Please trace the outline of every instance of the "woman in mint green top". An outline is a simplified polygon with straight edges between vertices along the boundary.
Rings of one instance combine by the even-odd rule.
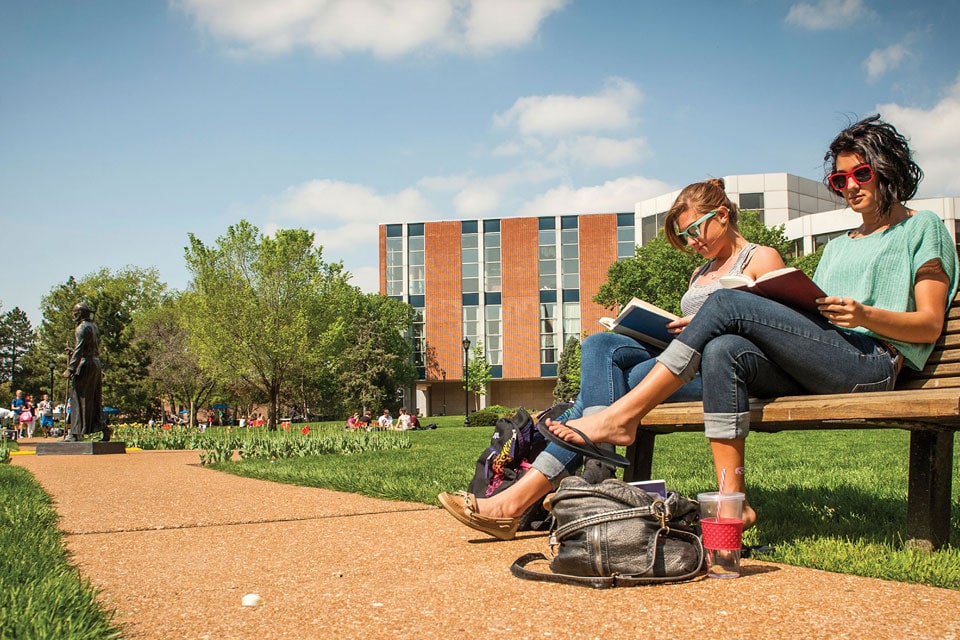
[[[891,125],[874,116],[851,125],[835,138],[825,158],[830,167],[826,182],[845,199],[850,208],[861,215],[862,225],[827,244],[814,279],[828,295],[818,300],[820,313],[804,313],[748,292],[723,289],[713,293],[692,320],[657,358],[658,362],[637,387],[603,411],[568,423],[552,422],[547,425],[557,443],[581,450],[584,439],[621,445],[633,443],[640,419],[700,370],[703,380],[704,422],[722,492],[744,491],[744,443],[749,430],[749,398],[804,394],[869,392],[893,389],[900,367],[922,368],[942,330],[946,310],[957,290],[958,270],[956,248],[942,222],[932,212],[908,210],[904,203],[914,197],[922,175],[903,136]],[[757,513],[746,503],[743,516],[745,528],[754,525]]]

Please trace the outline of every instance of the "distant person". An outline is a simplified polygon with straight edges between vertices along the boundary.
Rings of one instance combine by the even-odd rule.
[[[106,424],[103,418],[102,391],[102,373],[99,355],[99,332],[97,327],[92,321],[92,311],[86,303],[80,302],[73,306],[72,317],[76,324],[75,335],[75,344],[67,368],[62,375],[72,381],[71,401],[72,405],[70,429],[62,442],[76,442],[81,440],[87,435],[98,432],[102,433],[101,442],[109,442],[114,430]]]
[[[393,425],[393,418],[390,413],[389,409],[384,409],[383,413],[378,419],[378,426],[383,429],[392,429]]]
[[[11,409],[13,413],[14,427],[18,432],[20,438],[25,436],[20,420],[21,415],[25,402],[22,390],[19,389],[15,391],[15,396],[11,402]]]
[[[35,417],[35,407],[33,401],[32,395],[27,395],[25,399],[20,418],[21,424],[25,426],[26,433],[26,437],[31,438],[34,436],[36,422]]]
[[[412,428],[411,420],[410,416],[405,408],[401,408],[397,419],[396,430],[408,430]]]
[[[358,420],[359,428],[370,430],[373,422],[372,413],[370,410],[365,410]]]
[[[41,432],[46,436],[50,435],[50,430],[54,425],[53,410],[53,406],[48,394],[43,394],[41,401],[37,405],[37,411]]]

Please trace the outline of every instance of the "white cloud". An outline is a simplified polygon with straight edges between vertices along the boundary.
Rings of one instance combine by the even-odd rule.
[[[875,81],[881,76],[899,66],[909,53],[905,45],[898,43],[885,48],[873,50],[863,64],[867,72],[867,77],[870,82]]]
[[[641,103],[643,96],[635,84],[620,78],[612,78],[607,81],[603,90],[598,95],[588,96],[562,95],[531,96],[519,98],[508,110],[494,116],[495,127],[514,128],[521,134],[539,136],[560,136],[586,132],[608,131],[628,129],[634,122],[633,109]]]
[[[327,180],[315,180],[289,188],[277,198],[270,208],[270,222],[261,226],[264,234],[273,235],[279,227],[294,227],[309,228],[314,234],[315,244],[323,246],[324,259],[328,261],[343,261],[347,270],[354,274],[353,284],[370,291],[378,290],[378,281],[363,275],[368,268],[376,271],[378,259],[379,225],[386,220],[395,223],[426,220],[434,216],[432,207],[416,188],[406,188],[396,193],[383,195],[363,185]]]
[[[911,147],[915,153],[915,159],[924,171],[925,177],[920,187],[920,197],[957,196],[960,192],[960,174],[957,170],[957,150],[960,146],[960,75],[943,98],[929,110],[903,106],[891,103],[878,106],[878,110],[884,118],[896,126],[900,132],[909,137]]]
[[[480,176],[467,174],[425,177],[417,182],[420,187],[441,193],[445,197],[452,197],[453,213],[463,217],[478,217],[494,213],[503,216],[515,215],[513,212],[505,212],[500,209],[507,196],[518,191],[529,191],[531,185],[537,185],[556,179],[566,173],[560,166],[531,163],[503,173]]]
[[[359,287],[363,292],[370,293],[379,293],[380,278],[379,280],[379,266],[369,266],[351,267],[350,263],[345,262],[345,266],[352,275],[350,284]]]
[[[560,142],[550,156],[551,160],[560,161],[597,167],[615,168],[638,162],[646,155],[647,149],[646,140],[642,138],[616,139],[604,137],[586,136],[581,136]]]
[[[555,215],[559,212],[566,214],[633,212],[638,201],[660,195],[671,190],[670,186],[661,181],[637,176],[620,178],[597,185],[576,189],[565,186],[552,189],[538,196],[523,206],[518,215],[527,216]]]
[[[857,21],[874,17],[874,13],[867,8],[862,0],[821,0],[815,4],[803,2],[792,5],[784,22],[804,29],[819,30],[847,28]]]
[[[380,57],[394,57],[429,48],[449,50],[489,51],[495,49],[520,46],[534,38],[541,22],[550,14],[563,8],[568,0],[270,0],[169,0],[170,5],[188,15],[199,27],[242,53],[282,54],[299,47],[306,47],[325,57],[356,52],[369,52]]]
[[[490,185],[478,184],[469,186],[460,191],[454,198],[454,205],[458,214],[465,217],[480,217],[496,209],[501,203],[501,191]]]
[[[540,23],[547,15],[561,9],[568,4],[568,0],[476,0],[470,3],[469,15],[466,22],[466,41],[472,49],[483,50],[502,47],[515,47],[530,41],[536,33]]]
[[[306,221],[324,220],[358,222],[378,222],[384,219],[400,221],[422,219],[431,208],[418,190],[409,187],[394,194],[381,195],[362,185],[330,180],[314,180],[303,184],[290,188],[278,199],[273,212],[278,216]]]

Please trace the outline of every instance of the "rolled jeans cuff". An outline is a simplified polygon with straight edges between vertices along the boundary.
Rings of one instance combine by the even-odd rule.
[[[558,488],[559,482],[572,473],[567,468],[567,464],[557,458],[547,448],[537,456],[530,466],[544,475],[551,483],[554,489]]]
[[[673,340],[661,354],[656,359],[675,375],[679,377],[686,383],[693,380],[700,368],[701,354],[691,347],[678,340]]]
[[[705,436],[710,439],[729,440],[746,438],[750,429],[750,411],[739,413],[704,413]]]

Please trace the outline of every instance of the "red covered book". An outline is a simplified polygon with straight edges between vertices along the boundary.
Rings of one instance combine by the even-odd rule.
[[[731,275],[719,277],[719,281],[724,288],[743,290],[751,292],[800,310],[815,313],[819,311],[816,299],[828,295],[803,272],[793,267],[787,267],[766,273],[755,281],[746,275]]]

